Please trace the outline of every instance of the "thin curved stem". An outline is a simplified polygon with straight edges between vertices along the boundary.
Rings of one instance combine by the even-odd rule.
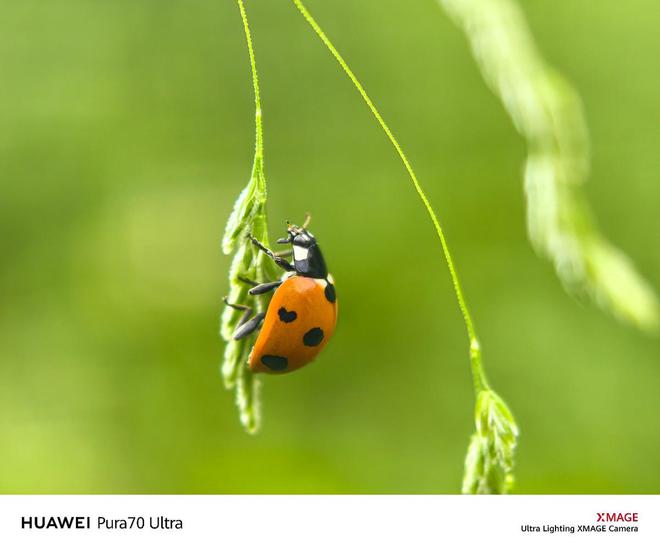
[[[465,300],[462,288],[452,256],[449,249],[445,235],[433,208],[430,203],[418,180],[413,168],[399,143],[376,107],[355,75],[324,32],[300,0],[292,0],[295,5],[343,69],[363,99],[394,147],[412,181],[414,188],[425,207],[433,224],[440,241],[442,249],[450,274],[458,303],[464,320],[470,344],[470,354],[475,394],[489,387],[486,379],[481,360],[480,346],[471,316]]]
[[[260,92],[258,76],[255,57],[249,25],[246,12],[244,5],[243,0],[237,0],[244,28],[251,68],[254,92],[255,108],[255,120],[256,134],[255,149],[255,169],[263,169],[263,137],[262,116]]]

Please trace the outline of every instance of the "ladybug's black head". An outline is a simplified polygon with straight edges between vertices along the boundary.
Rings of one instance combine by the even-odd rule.
[[[288,236],[282,239],[278,239],[277,243],[284,244],[288,243],[293,246],[294,267],[298,275],[315,278],[326,278],[328,274],[326,265],[320,249],[314,236],[307,229],[310,219],[309,214],[302,226],[291,225],[287,221],[287,230]]]

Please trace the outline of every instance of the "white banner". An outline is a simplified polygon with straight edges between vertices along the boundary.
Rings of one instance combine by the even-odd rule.
[[[13,550],[28,549],[130,549],[135,548],[180,549],[187,545],[190,550],[206,549],[259,550],[408,548],[416,550],[465,547],[500,548],[542,548],[660,549],[660,496],[502,496],[482,497],[460,496],[105,496],[94,496],[0,496],[0,548]]]

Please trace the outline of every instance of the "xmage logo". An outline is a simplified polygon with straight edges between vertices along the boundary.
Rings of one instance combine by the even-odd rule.
[[[632,513],[628,512],[624,513],[619,512],[617,513],[602,512],[604,513],[597,513],[597,522],[638,522],[638,512]]]

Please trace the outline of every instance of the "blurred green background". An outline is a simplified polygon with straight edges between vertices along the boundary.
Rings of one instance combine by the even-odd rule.
[[[263,432],[252,438],[240,428],[231,392],[224,391],[218,370],[223,348],[217,333],[228,264],[218,244],[233,201],[249,175],[253,146],[253,100],[242,27],[235,3],[229,0],[20,0],[0,3],[0,172],[0,492],[214,493],[219,492],[458,492],[471,423],[473,403],[464,330],[434,233],[398,159],[354,90],[289,1],[248,2],[262,83],[271,233],[279,237],[285,219],[300,221],[308,209],[336,281],[342,310],[335,338],[314,365],[293,375],[263,379]],[[307,2],[366,86],[408,152],[448,234],[482,340],[490,380],[515,411],[522,431],[517,459],[517,492],[660,493],[660,345],[566,295],[548,263],[536,258],[526,238],[521,173],[525,148],[498,102],[484,86],[463,38],[434,0]],[[660,11],[655,0],[557,2],[530,0],[523,5],[544,56],[573,82],[583,97],[592,134],[594,171],[587,191],[605,234],[628,253],[654,286],[660,289],[660,181],[660,72]]]

